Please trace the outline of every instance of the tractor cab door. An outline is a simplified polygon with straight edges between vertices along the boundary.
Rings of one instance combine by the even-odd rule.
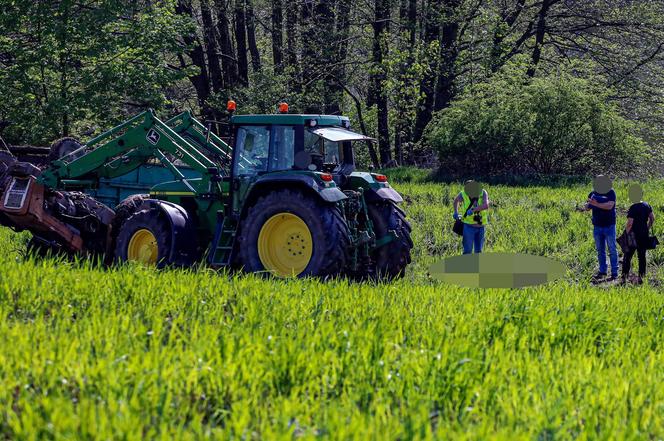
[[[293,168],[294,164],[296,133],[296,127],[285,125],[247,125],[237,127],[235,139],[232,192],[233,190],[234,208],[239,209],[247,194],[257,177],[263,174],[276,171],[289,170]]]

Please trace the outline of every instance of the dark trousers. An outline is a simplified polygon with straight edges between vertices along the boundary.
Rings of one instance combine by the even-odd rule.
[[[642,277],[646,274],[646,248],[640,246],[635,249],[631,249],[623,255],[623,277],[627,277],[630,271],[631,267],[631,261],[634,254],[636,252],[638,256],[639,272],[639,276]]]

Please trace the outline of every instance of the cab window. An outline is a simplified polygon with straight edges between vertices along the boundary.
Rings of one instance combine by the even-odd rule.
[[[306,129],[304,136],[304,150],[312,155],[314,164],[320,162],[326,165],[325,169],[329,169],[342,163],[343,163],[343,143],[331,141],[325,139]]]
[[[237,176],[246,175],[254,175],[258,173],[268,171],[268,164],[270,141],[270,126],[244,126],[238,128],[236,141],[237,157],[235,168],[235,173]]]
[[[295,130],[293,126],[273,126],[272,133],[273,144],[270,156],[270,162],[269,167],[270,171],[279,170],[287,170],[293,168],[295,151]]]

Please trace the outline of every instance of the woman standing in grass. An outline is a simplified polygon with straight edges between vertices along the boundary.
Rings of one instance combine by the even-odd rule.
[[[632,248],[625,252],[623,259],[622,283],[626,283],[628,279],[630,271],[632,258],[635,252],[638,254],[639,274],[636,283],[641,284],[646,272],[646,253],[649,237],[649,231],[654,222],[654,214],[650,205],[643,201],[643,191],[640,185],[636,184],[632,184],[629,188],[629,198],[632,203],[627,214],[627,222],[625,230],[627,234],[633,233],[635,237],[637,246],[636,249]]]

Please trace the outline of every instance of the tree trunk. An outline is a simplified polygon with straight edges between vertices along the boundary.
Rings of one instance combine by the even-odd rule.
[[[542,4],[538,15],[538,19],[535,36],[535,43],[531,59],[531,64],[527,72],[528,77],[532,77],[536,74],[537,66],[541,58],[541,52],[545,37],[546,31],[546,21],[549,10],[553,0],[542,0]]]
[[[224,88],[224,80],[221,68],[221,62],[219,56],[219,50],[214,23],[210,7],[209,0],[200,0],[201,14],[203,25],[202,31],[206,49],[208,68],[212,85],[212,91],[217,92]]]
[[[252,69],[254,73],[261,71],[261,66],[260,53],[258,49],[256,41],[255,22],[255,17],[251,0],[246,0],[246,18],[247,40],[251,57]]]
[[[248,69],[247,46],[246,39],[247,41],[247,36],[245,18],[245,9],[244,0],[235,0],[235,29],[237,49],[237,57],[238,75],[240,83],[244,86],[248,86]]]
[[[272,40],[273,64],[275,73],[281,73],[283,70],[283,19],[282,0],[272,0],[272,30],[271,34]]]
[[[440,62],[438,76],[436,84],[436,93],[434,105],[434,112],[448,107],[455,94],[455,81],[456,71],[455,66],[458,56],[458,46],[457,41],[459,30],[459,25],[458,10],[461,4],[461,0],[445,0],[446,12],[445,20],[442,27],[442,32],[440,46]]]
[[[490,58],[490,68],[492,73],[497,72],[504,63],[504,49],[503,47],[504,41],[508,34],[515,24],[524,8],[526,0],[517,0],[512,11],[506,10],[502,11],[500,19],[494,30]]]
[[[355,104],[357,115],[358,121],[360,125],[361,133],[366,136],[368,136],[366,127],[365,122],[363,117],[362,106],[360,99],[347,87],[342,83],[340,83],[341,88],[349,95]],[[380,168],[380,162],[372,141],[366,141],[367,146],[372,164],[374,168]]]
[[[329,81],[326,82],[325,101],[324,113],[328,114],[341,114],[341,103],[343,96],[343,89],[340,84],[345,82],[346,73],[345,62],[348,51],[348,45],[347,41],[349,33],[350,25],[349,19],[351,4],[351,0],[337,0],[336,4],[336,21],[334,16],[334,11],[328,9],[329,14],[325,23],[325,29],[330,28],[333,39],[334,48],[329,63],[332,67],[328,73]],[[334,25],[335,20],[336,22],[336,28]]]
[[[409,40],[410,46],[414,48],[416,42],[417,22],[417,0],[408,0],[408,25],[407,27],[409,34],[410,39]]]
[[[413,86],[412,82],[408,76],[408,69],[414,60],[413,56],[415,49],[417,25],[417,0],[401,0],[399,13],[401,29],[403,30],[400,37],[400,52],[408,54],[406,61],[399,69],[399,84],[403,85],[402,90],[410,90]],[[397,117],[394,123],[394,152],[396,161],[401,165],[404,165],[403,145],[411,140],[411,132],[409,129],[409,120],[408,115],[409,107],[406,102],[410,97],[408,93],[402,95],[399,90],[396,97],[402,104],[397,106]]]
[[[413,140],[416,142],[420,140],[428,123],[431,119],[435,101],[436,83],[438,72],[439,61],[438,57],[431,57],[428,68],[420,82],[420,92],[423,96],[416,113],[416,119],[413,134]],[[441,0],[432,0],[429,4],[429,6],[424,17],[424,43],[428,45],[439,40],[440,35],[441,9]]]
[[[68,97],[67,92],[68,88],[67,79],[67,70],[66,66],[62,66],[61,77],[61,86],[60,97],[63,104],[68,104]],[[66,137],[70,135],[70,122],[69,113],[65,107],[62,114],[61,123],[62,124],[61,131],[63,137]],[[63,56],[61,59],[65,57]]]
[[[225,0],[216,0],[217,14],[217,26],[219,38],[219,44],[221,56],[221,62],[223,70],[224,83],[227,88],[234,88],[238,83],[238,79],[237,60],[233,46],[229,29],[228,6]]]
[[[205,58],[204,50],[199,40],[193,36],[196,34],[186,34],[182,36],[186,46],[190,48],[187,55],[191,58],[191,63],[198,68],[198,73],[188,77],[196,92],[197,100],[201,114],[207,119],[213,119],[212,114],[207,102],[210,92],[209,78]],[[178,0],[176,8],[176,12],[181,15],[185,15],[194,18],[193,9],[189,0]],[[183,69],[188,66],[183,56],[180,60],[180,64]]]
[[[332,71],[335,67],[336,47],[334,43],[335,37],[334,14],[332,8],[333,0],[303,0],[301,10],[301,26],[302,32],[301,59],[302,93],[307,94],[310,89],[319,98],[317,101],[309,100],[303,110],[307,113],[324,113],[332,110],[328,106],[330,84],[335,81]]]
[[[286,5],[286,52],[285,61],[287,66],[292,69],[297,66],[297,56],[298,52],[297,45],[298,18],[299,12],[299,1],[288,1]]]
[[[391,163],[392,159],[389,132],[389,125],[388,104],[384,89],[384,82],[386,78],[384,59],[387,54],[387,43],[386,36],[389,31],[388,21],[390,17],[390,13],[389,0],[375,0],[375,16],[372,25],[374,33],[373,46],[372,51],[374,68],[370,78],[370,87],[368,101],[370,106],[376,104],[378,115],[378,139],[380,159],[380,164],[384,167]]]

